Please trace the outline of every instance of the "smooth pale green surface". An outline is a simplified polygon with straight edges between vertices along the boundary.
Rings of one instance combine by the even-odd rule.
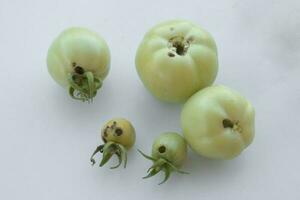
[[[179,168],[181,167],[185,160],[187,156],[187,145],[183,137],[178,134],[179,133],[171,132],[167,132],[158,136],[155,140],[152,147],[152,156],[157,159],[160,158],[164,158],[171,162],[174,165]],[[167,150],[163,153],[161,153],[157,150],[162,146],[164,146]]]
[[[136,69],[143,83],[150,92],[159,99],[171,102],[177,102],[184,101],[197,91],[212,84],[216,77],[218,69],[217,50],[214,40],[210,34],[202,28],[191,22],[183,20],[173,20],[171,21],[164,22],[155,26],[146,34],[137,51],[136,58]],[[167,54],[170,52],[169,45],[169,40],[176,36],[182,36],[186,40],[191,40],[190,45],[185,55],[181,56],[173,52],[175,56],[171,57]]]
[[[53,42],[48,51],[48,55],[47,60],[48,70],[54,80],[62,86],[66,88],[69,86],[67,75],[73,71],[73,63],[76,63],[76,66],[80,66],[86,71],[90,71],[94,74],[95,78],[98,78],[103,81],[109,71],[110,55],[108,47],[105,41],[96,33],[84,28],[69,28],[61,33]]]
[[[210,158],[221,159],[230,159],[235,157],[241,153],[252,141],[254,137],[254,118],[255,114],[253,106],[242,96],[237,92],[224,86],[218,85],[220,86],[214,86],[208,87],[194,94],[186,103],[183,108],[181,115],[181,123],[185,139],[193,150],[199,154]],[[223,128],[223,119],[228,119],[239,122],[239,126],[234,128]]]

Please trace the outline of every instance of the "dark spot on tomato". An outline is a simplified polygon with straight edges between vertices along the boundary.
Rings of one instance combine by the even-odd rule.
[[[223,127],[226,128],[233,128],[234,127],[234,123],[230,120],[229,119],[225,119],[221,122],[223,123]]]
[[[170,52],[168,54],[169,57],[174,57],[176,55],[174,53]]]
[[[115,131],[115,132],[117,136],[121,136],[123,134],[123,130],[119,128],[118,127]]]
[[[78,66],[74,68],[75,73],[82,75],[84,73],[84,69],[82,67]]]
[[[117,122],[115,121],[113,121],[113,123],[110,128],[113,129],[116,127]]]
[[[158,148],[159,153],[164,153],[166,151],[166,147],[163,145]]]

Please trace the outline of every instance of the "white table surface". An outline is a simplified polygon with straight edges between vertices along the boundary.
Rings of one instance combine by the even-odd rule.
[[[31,0],[0,0],[0,62],[1,76],[0,121],[1,125],[0,156],[0,199],[6,200],[33,199],[43,200],[144,199],[168,199],[172,200],[193,199],[216,199],[220,200],[249,199],[284,199],[293,200],[300,199],[300,65],[300,2],[296,0],[230,0],[224,1],[202,0],[168,1],[114,0],[105,1],[99,0],[53,0],[49,1]],[[253,144],[238,157],[230,161],[214,161],[200,157],[191,152],[183,169],[189,171],[191,175],[174,174],[166,184],[157,186],[163,175],[147,180],[141,180],[151,163],[145,160],[135,151],[137,147],[149,153],[154,137],[165,131],[181,131],[179,120],[182,105],[160,103],[145,90],[135,70],[134,61],[136,49],[144,34],[149,28],[162,20],[180,18],[193,20],[211,32],[215,38],[218,46],[220,67],[216,83],[228,85],[244,94],[256,107],[256,137]],[[64,29],[71,26],[84,26],[101,33],[109,45],[112,57],[111,70],[93,104],[82,103],[72,100],[63,89],[56,84],[48,74],[45,62],[47,50],[54,37]],[[128,167],[110,171],[109,165],[103,168],[91,167],[88,157],[100,142],[99,132],[101,125],[107,120],[118,115],[131,120],[137,131],[136,148],[129,153]]]

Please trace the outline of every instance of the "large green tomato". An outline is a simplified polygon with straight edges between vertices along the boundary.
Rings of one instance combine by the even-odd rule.
[[[230,89],[224,86],[210,86],[194,94],[184,105],[181,115],[181,124],[186,141],[195,152],[206,157],[217,159],[231,159],[237,156],[249,145],[250,145],[254,137],[254,122],[255,112],[253,106],[242,96],[237,92]]]
[[[213,37],[206,31],[192,22],[181,20],[174,20],[162,23],[155,26],[149,31],[146,34],[138,49],[136,56],[136,68],[139,75],[146,88],[155,96],[159,99],[170,102],[177,102],[184,101],[197,91],[212,84],[216,77],[218,69],[217,48]]]
[[[90,101],[95,96],[97,91],[101,86],[104,79],[107,75],[109,71],[110,57],[108,46],[101,36],[96,33],[84,28],[69,28],[61,33],[53,42],[48,51],[47,64],[49,73],[56,82],[62,86],[68,89],[70,94],[73,98],[85,101]]]

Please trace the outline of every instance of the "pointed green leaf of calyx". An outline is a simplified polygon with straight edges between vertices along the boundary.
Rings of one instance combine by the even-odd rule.
[[[123,145],[115,143],[115,149],[116,147],[115,154],[117,155],[119,163],[117,163],[119,164],[113,167],[110,168],[113,169],[114,169],[120,166],[124,159],[124,168],[126,168],[127,162],[127,151],[125,147]]]
[[[140,150],[138,148],[138,151],[141,155],[147,159],[154,161],[158,160],[152,157],[147,155]]]
[[[186,172],[181,170],[172,164],[170,161],[166,160],[166,163],[172,170],[182,174],[189,174],[189,172]]]
[[[116,152],[115,154],[117,155],[118,159],[118,164],[114,166],[110,167],[110,169],[114,169],[119,167],[121,165],[122,161],[122,157],[120,153],[121,152]]]
[[[103,150],[103,156],[99,166],[101,167],[107,163],[115,152],[116,152],[115,143],[111,142],[106,142],[108,143],[105,143]]]
[[[84,99],[81,94],[83,94],[83,89],[78,86],[78,84],[74,83],[77,81],[75,76],[72,75],[74,74],[68,74],[68,80],[70,85],[69,89],[69,93],[72,98],[78,100],[84,101]]]
[[[127,152],[126,148],[122,145],[121,144],[117,144],[117,146],[121,155],[122,160],[124,160],[124,168],[126,168],[127,162]]]
[[[159,168],[163,167],[163,166],[166,162],[164,159],[160,158],[161,159],[156,160],[154,163],[147,171],[148,172],[153,169]]]
[[[96,162],[94,158],[93,158],[95,155],[96,154],[99,152],[102,152],[104,145],[101,145],[97,147],[93,153],[90,158],[90,160],[93,166]]]
[[[99,79],[94,77],[93,73],[91,72],[84,72],[83,74],[71,73],[68,74],[68,81],[70,86],[69,89],[69,93],[72,98],[77,100],[92,102],[93,98],[97,95],[97,91],[102,85],[102,81]]]
[[[106,143],[105,143],[102,152],[103,150],[103,156],[101,162],[99,166],[101,167],[109,161],[111,157],[115,154],[117,150],[116,145],[116,143],[110,141]]]
[[[124,160],[124,168],[126,167],[127,161],[127,151],[125,147],[122,145],[111,141],[104,144],[105,145],[100,145],[91,156],[91,161],[94,166],[95,162],[95,159],[94,161],[93,156],[98,152],[104,153],[103,154],[103,156],[99,166],[101,167],[105,165],[115,153],[118,159],[118,164],[109,168],[113,169],[118,168]]]
[[[157,168],[150,170],[150,171],[147,176],[143,177],[143,179],[146,179],[151,177],[155,175],[162,170],[161,169],[159,166],[158,168]]]
[[[149,178],[155,175],[159,172],[163,170],[165,175],[165,176],[162,182],[159,183],[159,186],[160,185],[166,182],[169,178],[172,172],[175,171],[182,174],[188,174],[188,172],[181,171],[180,169],[175,166],[169,161],[164,158],[160,158],[156,159],[143,153],[142,151],[138,150],[145,158],[150,160],[154,162],[152,166],[147,170],[148,175],[142,178]]]
[[[160,185],[166,182],[169,178],[172,171],[169,167],[165,166],[163,169],[163,170],[165,174],[164,180],[158,184]]]
[[[94,80],[95,86],[96,91],[99,89],[102,87],[102,81],[99,79],[95,78]],[[95,94],[93,95],[96,95],[96,93],[95,91]]]
[[[94,82],[94,77],[93,73],[89,72],[86,72],[87,81],[88,85],[88,94],[90,97],[94,97],[95,88],[94,85],[95,85]],[[91,101],[94,99],[92,98],[89,100]]]

